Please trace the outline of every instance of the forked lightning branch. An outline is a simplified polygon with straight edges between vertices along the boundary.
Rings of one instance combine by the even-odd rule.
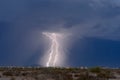
[[[60,47],[59,38],[61,35],[57,33],[53,33],[43,32],[43,36],[44,35],[49,39],[51,44],[50,45],[50,49],[48,51],[48,59],[46,63],[46,66],[49,67],[54,67],[58,65],[56,65],[57,63],[60,52],[59,49]]]

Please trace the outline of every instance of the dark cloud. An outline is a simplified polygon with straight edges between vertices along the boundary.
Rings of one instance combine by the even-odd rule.
[[[73,35],[73,36],[79,34],[80,38],[83,37],[95,37],[103,39],[118,40],[120,40],[119,30],[120,28],[120,23],[119,25],[120,17],[120,7],[118,4],[119,0],[115,1],[109,0],[62,0],[9,0],[1,0],[0,3],[0,41],[1,45],[0,46],[1,50],[0,53],[3,54],[5,53],[10,55],[6,57],[9,59],[5,60],[14,64],[16,63],[21,64],[25,63],[31,57],[37,54],[33,54],[35,53],[42,53],[40,47],[41,49],[42,41],[41,32],[44,31],[56,31],[54,32],[63,31],[74,34]],[[14,58],[16,58],[16,61],[14,61]],[[5,49],[9,51],[7,51],[3,50]]]

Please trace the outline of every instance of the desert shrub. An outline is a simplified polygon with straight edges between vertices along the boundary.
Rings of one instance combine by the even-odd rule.
[[[27,73],[22,73],[22,76],[27,76],[29,74]]]
[[[15,78],[13,77],[9,80],[15,80]]]
[[[95,68],[90,68],[90,72],[96,73],[100,73],[101,72],[101,68],[99,67],[93,67]]]
[[[3,75],[6,76],[13,76],[13,73],[8,71],[9,72],[3,72]]]

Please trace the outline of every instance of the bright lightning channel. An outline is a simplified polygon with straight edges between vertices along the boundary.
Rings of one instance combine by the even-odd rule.
[[[48,51],[49,55],[48,60],[46,64],[47,67],[55,67],[58,59],[58,54],[60,54],[59,47],[60,47],[59,38],[60,34],[56,33],[51,33],[45,32],[43,33],[48,39],[49,37],[49,39],[51,42],[50,50]]]

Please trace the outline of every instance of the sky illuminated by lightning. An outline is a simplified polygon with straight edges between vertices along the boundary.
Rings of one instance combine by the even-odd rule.
[[[26,66],[27,65],[34,65],[34,64],[46,66],[48,61],[48,66],[52,65],[53,66],[52,62],[55,61],[55,66],[61,65],[63,58],[66,59],[66,57],[69,59],[68,62],[71,66],[77,66],[77,67],[81,65],[94,66],[100,66],[98,65],[105,66],[114,66],[119,65],[120,61],[120,6],[120,0],[0,0],[0,55],[0,65],[8,66],[11,65],[16,65],[20,66],[22,65]],[[56,44],[56,40],[51,40],[49,36],[53,37],[52,33],[56,33],[57,40],[59,47],[60,55],[55,55],[57,56],[57,60],[56,62],[54,57],[50,57],[50,53],[57,53],[52,48],[57,46],[52,44],[52,42]],[[72,33],[73,37],[74,38],[66,38],[76,43],[70,45],[66,42],[72,43],[68,41],[64,42],[62,33]],[[69,55],[67,55],[66,54],[66,53],[61,47],[65,49],[69,47],[68,51]],[[43,34],[40,33],[45,32],[47,35],[44,34],[44,38],[43,39]],[[62,37],[57,37],[58,33]],[[61,45],[61,40],[63,40],[63,42]],[[65,45],[69,46],[68,47],[63,46]],[[42,59],[43,61],[45,64],[42,63]],[[64,54],[66,55],[65,57],[64,58]],[[57,47],[56,50],[58,50]]]
[[[49,50],[48,48],[47,54],[48,58],[46,58],[47,60],[45,64],[46,67],[53,67],[58,66],[60,60],[60,56],[58,56],[62,54],[62,51],[60,47],[64,46],[60,43],[60,39],[62,39],[62,35],[59,33],[60,34],[56,33],[44,32],[43,31],[43,36],[44,34],[50,43]],[[47,46],[48,46],[48,45],[47,44]],[[63,57],[63,56],[62,55],[62,57]]]

